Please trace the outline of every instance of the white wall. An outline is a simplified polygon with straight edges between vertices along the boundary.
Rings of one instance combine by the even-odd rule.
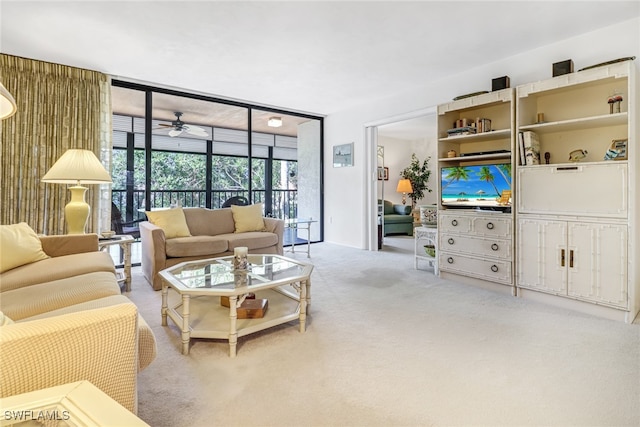
[[[427,108],[451,100],[456,96],[477,91],[491,89],[491,79],[506,75],[510,77],[511,87],[552,77],[552,64],[567,59],[573,59],[575,70],[598,63],[622,57],[636,56],[635,65],[640,68],[640,17],[537,49],[529,51],[434,82],[429,82],[423,87],[356,108],[329,115],[325,121],[325,159],[330,159],[333,145],[354,142],[354,167],[334,169],[330,162],[325,161],[325,241],[358,248],[366,248],[368,240],[368,224],[365,220],[369,214],[369,207],[366,203],[366,193],[367,181],[376,181],[376,175],[368,172],[366,153],[370,152],[365,146],[365,124]],[[432,160],[435,167],[435,155]]]
[[[428,157],[431,157],[428,164],[431,171],[429,186],[433,191],[430,193],[425,193],[424,199],[417,201],[417,204],[433,204],[437,202],[436,192],[437,184],[435,171],[437,167],[436,154],[437,147],[436,142],[437,136],[434,129],[434,134],[420,139],[412,140],[408,140],[378,136],[378,145],[385,146],[385,166],[389,168],[389,180],[384,182],[384,189],[385,199],[397,203],[401,203],[402,198],[402,194],[396,192],[397,183],[400,178],[400,172],[410,164],[412,154],[415,153],[421,163]],[[407,197],[407,203],[411,204],[411,199]]]

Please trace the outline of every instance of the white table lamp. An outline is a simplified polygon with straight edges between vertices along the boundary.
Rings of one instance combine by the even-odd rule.
[[[87,188],[80,184],[96,184],[111,183],[110,175],[92,151],[80,149],[70,149],[61,156],[41,180],[42,182],[55,183],[75,184],[69,188],[71,195],[71,200],[65,207],[65,217],[68,234],[84,234],[86,225],[90,212],[90,206],[86,203],[85,196]]]
[[[0,82],[0,120],[8,118],[12,116],[16,113],[17,109],[16,101],[6,88]]]

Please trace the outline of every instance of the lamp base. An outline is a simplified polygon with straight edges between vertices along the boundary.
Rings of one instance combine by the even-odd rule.
[[[71,194],[71,200],[65,207],[65,220],[67,224],[67,234],[84,234],[87,222],[90,212],[90,207],[85,200],[85,195],[87,188],[79,185],[69,187]]]

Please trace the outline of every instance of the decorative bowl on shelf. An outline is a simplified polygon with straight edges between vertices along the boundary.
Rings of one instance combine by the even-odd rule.
[[[435,246],[433,245],[424,245],[424,247],[425,251],[428,256],[435,257],[435,251],[436,253]]]

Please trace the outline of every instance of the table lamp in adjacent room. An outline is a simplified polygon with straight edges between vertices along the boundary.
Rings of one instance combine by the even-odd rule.
[[[110,175],[93,152],[89,150],[79,149],[69,149],[55,163],[40,181],[44,182],[53,183],[75,184],[69,188],[71,195],[71,200],[65,207],[65,218],[67,225],[67,234],[84,234],[86,225],[90,212],[90,207],[85,200],[85,193],[87,188],[80,184],[98,184],[111,183]]]
[[[403,194],[402,199],[402,205],[406,204],[406,195],[413,192],[411,181],[408,179],[400,179],[398,183],[396,191]]]

